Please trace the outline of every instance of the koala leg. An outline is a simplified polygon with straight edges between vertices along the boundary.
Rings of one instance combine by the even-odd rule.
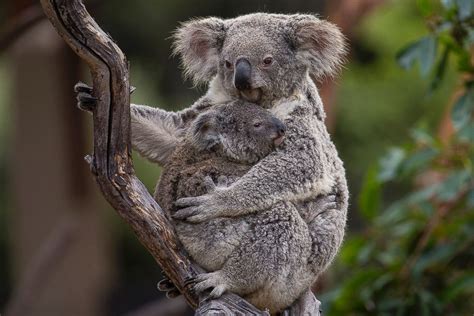
[[[312,221],[308,223],[308,227],[311,238],[311,254],[308,261],[309,266],[313,273],[317,276],[327,268],[336,255],[341,245],[343,240],[346,222],[346,212],[344,206],[320,212]]]

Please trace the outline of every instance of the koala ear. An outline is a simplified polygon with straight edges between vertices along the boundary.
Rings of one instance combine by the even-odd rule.
[[[208,82],[217,72],[219,60],[219,55],[225,35],[225,27],[224,20],[213,17],[209,18],[193,20],[183,23],[172,36],[174,41],[173,46],[174,55],[180,55],[184,69],[184,73],[187,78],[192,78],[195,84]]]
[[[297,57],[302,63],[307,65],[310,73],[318,79],[325,76],[331,76],[337,73],[341,67],[344,61],[344,57],[347,52],[345,37],[337,26],[327,21],[323,20],[311,15],[304,15],[298,14],[289,17],[290,32],[290,41],[296,50]]]
[[[216,123],[215,114],[212,112],[205,112],[207,113],[200,114],[195,120],[190,130],[191,134],[192,143],[200,150],[204,150],[209,149],[213,147],[219,143],[219,137],[216,128]]]

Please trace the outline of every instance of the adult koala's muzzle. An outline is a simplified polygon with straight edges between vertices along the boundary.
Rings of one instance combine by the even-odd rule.
[[[257,87],[252,87],[251,79],[252,73],[252,68],[250,63],[247,58],[242,57],[237,60],[235,65],[234,82],[235,87],[239,91],[241,96],[246,100],[250,102],[258,103],[261,99],[262,95],[262,89]]]
[[[234,80],[234,84],[236,88],[240,91],[248,90],[251,89],[251,83],[250,85],[251,77],[251,73],[252,71],[250,62],[245,58],[239,58],[236,63],[235,67]]]

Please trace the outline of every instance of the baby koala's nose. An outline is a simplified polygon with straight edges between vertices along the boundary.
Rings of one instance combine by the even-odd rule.
[[[277,132],[279,136],[284,136],[286,132],[286,127],[282,122],[277,119],[275,119],[275,123]]]
[[[285,137],[286,130],[286,126],[279,120],[275,118],[274,121],[275,126],[276,130],[276,136],[273,140],[274,145],[277,146],[281,145]]]

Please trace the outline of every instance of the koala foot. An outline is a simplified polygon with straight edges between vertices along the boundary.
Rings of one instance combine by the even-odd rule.
[[[228,288],[222,275],[220,271],[215,271],[217,272],[206,273],[198,275],[195,279],[197,283],[194,287],[194,289],[198,294],[208,289],[213,288],[213,289],[207,297],[206,299],[211,298],[217,298],[221,296]]]

